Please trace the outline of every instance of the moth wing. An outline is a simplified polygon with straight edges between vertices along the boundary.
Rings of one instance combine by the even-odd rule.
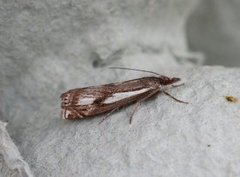
[[[138,101],[146,97],[151,94],[152,94],[153,90],[153,89],[148,88],[150,89],[145,89],[138,92],[134,92],[126,93],[114,93],[108,97],[103,99],[98,103],[89,105],[81,106],[77,108],[79,112],[86,117],[87,116],[93,116],[107,112],[109,112],[114,109],[119,108]]]

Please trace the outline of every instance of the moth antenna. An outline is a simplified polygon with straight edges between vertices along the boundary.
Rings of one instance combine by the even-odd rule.
[[[137,71],[151,73],[159,76],[163,76],[159,74],[158,73],[146,70],[139,69],[135,69],[122,67],[109,67],[109,69],[117,69],[128,70]]]

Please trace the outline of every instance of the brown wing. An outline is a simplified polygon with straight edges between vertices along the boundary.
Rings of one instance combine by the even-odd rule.
[[[135,102],[143,98],[152,93],[153,90],[156,90],[156,87],[150,87],[145,84],[143,77],[139,79],[131,80],[126,82],[109,84],[104,85],[95,87],[89,87],[70,90],[68,92],[61,94],[62,103],[61,108],[62,106],[62,115],[67,119],[71,119],[82,118],[96,115],[111,111],[117,107],[121,107]]]
[[[144,98],[151,94],[153,90],[152,89],[150,90],[145,92],[137,95],[126,98],[124,98],[115,102],[111,103],[104,103],[104,101],[100,103],[96,104],[89,105],[83,106],[79,106],[75,108],[76,111],[84,117],[94,116],[100,114],[108,112],[116,108],[120,108],[121,107],[126,106]]]

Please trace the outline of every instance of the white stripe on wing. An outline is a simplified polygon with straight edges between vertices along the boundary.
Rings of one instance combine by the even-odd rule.
[[[113,103],[126,98],[136,95],[149,91],[152,88],[144,88],[140,90],[139,90],[124,92],[120,92],[112,94],[112,96],[106,99],[103,103],[108,104]]]

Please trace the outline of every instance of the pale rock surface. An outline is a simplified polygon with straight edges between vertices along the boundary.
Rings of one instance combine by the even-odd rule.
[[[11,176],[15,161],[6,161],[13,155],[23,166],[27,167],[23,160],[27,162],[33,174],[38,177],[92,176],[192,176],[239,176],[239,145],[238,141],[239,131],[239,103],[231,104],[224,99],[224,95],[232,95],[238,97],[240,69],[227,69],[219,67],[195,68],[189,60],[200,56],[188,52],[186,42],[184,25],[189,14],[197,1],[182,0],[170,1],[100,1],[36,1],[23,0],[17,2],[7,1],[0,1],[1,42],[0,61],[0,93],[0,114],[2,122],[8,121],[7,129],[17,148],[12,143],[15,155],[7,152],[1,142],[0,150],[3,167],[1,172],[1,176]],[[123,81],[129,79],[146,76],[146,74],[128,71],[106,69],[109,65],[146,69],[170,76],[182,77],[186,85],[168,91],[181,100],[189,101],[188,105],[178,103],[165,96],[161,95],[144,103],[135,114],[132,125],[128,123],[128,114],[132,110],[132,106],[120,110],[112,115],[99,126],[102,116],[94,118],[76,121],[69,121],[60,119],[60,94],[72,88]],[[32,176],[30,172],[20,176]]]
[[[1,166],[0,176],[4,176],[19,177],[19,176],[24,177],[33,177],[33,176],[29,167],[27,163],[24,161],[19,152],[18,149],[12,141],[6,129],[6,124],[8,123],[4,123],[0,121],[0,155],[1,153],[0,160],[0,168]]]
[[[36,176],[155,176],[168,176],[172,177],[179,176],[239,176],[240,154],[240,145],[239,141],[240,131],[239,127],[240,115],[240,104],[228,102],[224,97],[230,95],[239,98],[240,69],[226,69],[222,67],[187,68],[180,67],[166,70],[162,73],[172,76],[178,76],[184,79],[185,85],[177,88],[173,88],[167,91],[181,100],[190,102],[186,105],[176,102],[168,97],[162,95],[143,103],[134,116],[133,123],[129,125],[129,113],[133,110],[132,106],[123,109],[113,114],[99,126],[102,116],[90,119],[75,121],[62,120],[58,117],[59,110],[43,106],[34,114],[25,118],[17,124],[20,130],[12,124],[9,129],[13,137],[17,137],[17,143],[20,151],[26,160],[31,166],[33,171]],[[109,72],[100,71],[94,78],[107,78]],[[59,105],[59,95],[55,95],[52,105]],[[125,78],[124,73],[116,72],[118,77]],[[121,78],[113,80],[119,81]]]
[[[129,125],[129,113],[133,110],[132,106],[123,109],[113,114],[99,126],[102,116],[84,120],[74,121],[63,120],[59,118],[59,109],[55,109],[59,104],[59,94],[54,95],[52,101],[52,106],[43,105],[34,113],[30,116],[25,116],[23,121],[9,123],[8,129],[18,145],[20,151],[27,162],[31,164],[31,168],[36,176],[135,176],[168,176],[172,177],[179,176],[240,176],[240,145],[239,141],[240,131],[240,103],[230,103],[224,97],[230,95],[239,98],[240,69],[228,69],[221,67],[206,67],[192,68],[178,67],[167,69],[158,69],[165,75],[182,77],[186,85],[177,88],[173,88],[167,91],[181,100],[190,102],[186,105],[176,102],[170,98],[162,95],[143,103],[134,116],[133,123]],[[125,78],[131,79],[130,75],[120,71],[96,71],[92,77],[98,80],[97,84],[104,82],[119,81]],[[146,74],[133,73],[133,78],[140,77]],[[95,84],[95,81],[88,81],[85,86]]]

